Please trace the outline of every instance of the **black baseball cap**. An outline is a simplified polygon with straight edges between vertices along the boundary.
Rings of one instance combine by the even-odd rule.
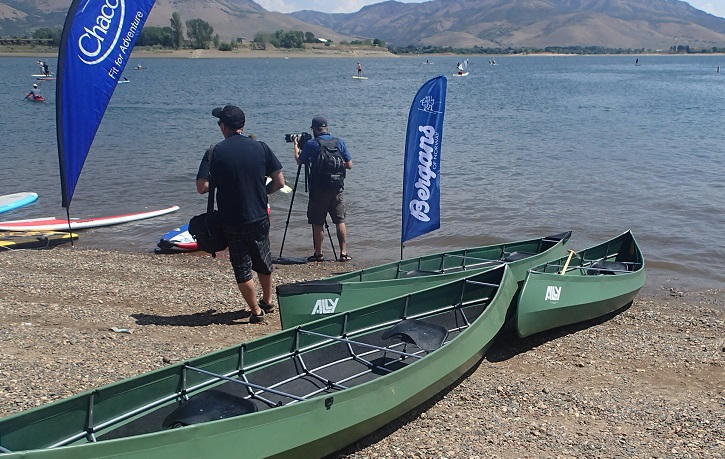
[[[245,123],[245,114],[239,107],[232,105],[225,105],[227,106],[214,108],[211,114],[217,118],[230,128],[237,129],[244,127]]]
[[[326,118],[323,117],[318,115],[318,116],[313,117],[311,125],[311,128],[316,128],[327,127],[328,125]]]

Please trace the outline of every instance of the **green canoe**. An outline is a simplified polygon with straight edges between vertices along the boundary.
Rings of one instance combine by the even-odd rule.
[[[301,458],[321,457],[337,451],[390,422],[450,385],[478,363],[504,324],[508,307],[518,287],[508,268],[504,266],[403,297],[326,318],[196,358],[0,419],[0,449],[2,458],[86,459],[97,458],[169,459],[237,457],[252,458],[284,457]]]
[[[581,251],[571,256],[540,265],[529,272],[519,296],[516,317],[518,336],[524,337],[549,329],[597,318],[619,309],[631,303],[645,282],[645,268],[643,256],[632,233],[628,231],[599,245]]]
[[[380,265],[319,280],[278,286],[276,290],[282,329],[294,327],[328,315],[350,311],[374,302],[378,302],[435,286],[490,269],[502,263],[508,264],[517,283],[522,286],[527,270],[546,261],[566,256],[571,231],[540,238],[433,254]]]

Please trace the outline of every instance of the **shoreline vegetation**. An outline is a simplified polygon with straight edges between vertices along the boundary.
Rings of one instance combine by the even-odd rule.
[[[411,58],[426,59],[438,56],[465,56],[469,57],[493,55],[497,57],[538,56],[548,57],[555,56],[560,57],[590,55],[659,56],[687,56],[720,55],[725,53],[673,53],[669,52],[655,53],[598,53],[594,54],[553,52],[497,54],[454,52],[422,53],[394,53],[384,47],[349,45],[342,45],[338,44],[331,46],[318,45],[308,46],[303,49],[295,48],[275,48],[269,45],[264,49],[254,49],[248,46],[240,46],[228,51],[224,51],[216,49],[178,49],[150,47],[134,47],[130,58],[180,58],[296,58],[325,57],[358,58],[368,57],[375,58],[383,57],[396,58]],[[7,45],[0,45],[0,57],[57,57],[59,49],[49,46]]]
[[[725,289],[703,292],[670,292],[658,297],[641,293],[631,305],[603,318],[519,339],[511,329],[504,329],[479,365],[438,395],[356,443],[327,458],[420,458],[598,457],[725,458]],[[4,344],[0,350],[0,417],[210,352],[279,331],[279,314],[268,314],[263,324],[248,324],[249,313],[235,284],[225,251],[215,259],[205,254],[156,255],[80,248],[66,245],[49,250],[14,250],[0,253],[0,335]],[[360,263],[323,262],[300,265],[275,265],[273,285],[310,280],[364,267]]]

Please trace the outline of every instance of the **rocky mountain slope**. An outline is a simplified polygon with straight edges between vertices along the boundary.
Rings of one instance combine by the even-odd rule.
[[[379,38],[397,46],[416,45],[422,46],[491,47],[601,46],[610,48],[667,49],[674,45],[685,45],[695,48],[725,47],[725,19],[705,13],[680,0],[434,0],[421,3],[402,3],[390,0],[367,6],[355,13],[335,14],[307,11],[285,14],[268,11],[252,0],[157,0],[146,25],[167,26],[172,13],[178,11],[184,21],[198,17],[211,24],[223,41],[244,37],[251,40],[257,32],[273,32],[279,30],[299,30],[338,42],[358,37]],[[62,26],[69,4],[68,0],[0,0],[0,36],[22,35],[40,27]]]

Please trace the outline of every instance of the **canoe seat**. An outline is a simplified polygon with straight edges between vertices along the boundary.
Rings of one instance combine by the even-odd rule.
[[[448,335],[448,330],[443,326],[429,323],[414,319],[407,319],[400,322],[382,334],[381,339],[388,340],[395,337],[406,343],[414,344],[424,351],[429,352],[433,351],[441,347]]]
[[[521,260],[532,256],[536,254],[532,253],[526,252],[511,252],[503,258],[503,261],[507,262],[511,262]]]
[[[587,275],[594,275],[601,274],[612,275],[620,273],[629,271],[627,264],[619,262],[598,261],[593,263],[587,271]]]
[[[406,271],[403,277],[406,278],[419,277],[433,275],[441,274],[441,271],[434,271],[415,269],[416,270]]]
[[[258,411],[257,406],[249,400],[217,389],[210,389],[192,396],[189,399],[167,416],[163,422],[163,428],[167,429],[179,427],[232,417]]]

